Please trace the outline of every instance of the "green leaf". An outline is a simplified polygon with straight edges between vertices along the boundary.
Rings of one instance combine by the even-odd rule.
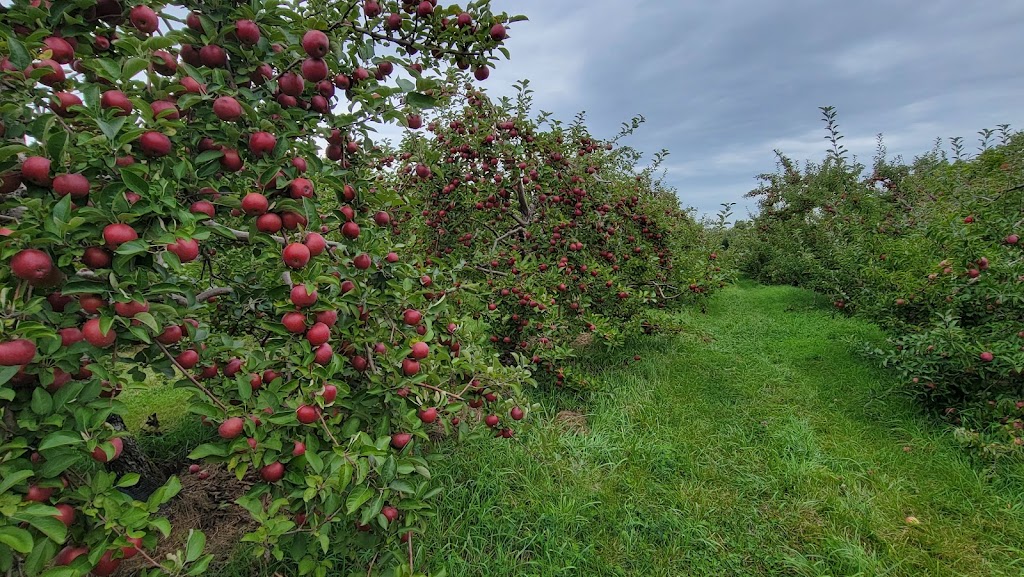
[[[374,491],[368,487],[364,486],[360,486],[353,489],[346,501],[346,510],[347,514],[352,514],[363,504],[373,497]]]
[[[0,368],[0,385],[7,383],[12,378],[17,374],[20,369],[20,366],[5,366]]]
[[[202,444],[195,448],[187,457],[189,460],[199,460],[210,456],[227,457],[227,451],[225,447],[214,444]]]
[[[149,65],[149,61],[141,58],[131,58],[124,62],[122,78],[126,80],[130,79],[143,70],[147,69]]]
[[[66,223],[71,213],[71,195],[66,195],[59,200],[54,206],[52,214],[54,220],[60,223]]]
[[[35,387],[32,394],[32,399],[30,405],[31,411],[40,416],[45,416],[49,415],[53,408],[53,400],[49,393],[41,387]]]
[[[7,545],[17,552],[24,554],[31,552],[33,547],[33,539],[30,531],[16,527],[6,526],[0,528],[0,542]]]
[[[15,36],[7,35],[7,46],[9,53],[9,60],[20,69],[26,69],[31,63],[31,57],[22,43],[15,37]]]
[[[33,471],[30,469],[22,469],[9,473],[5,474],[3,479],[0,483],[0,494],[4,493],[14,486],[20,483],[33,475]]]
[[[116,141],[116,138],[118,133],[124,125],[127,119],[126,117],[120,116],[110,120],[106,120],[102,118],[96,118],[97,124],[105,136],[112,142]]]
[[[397,83],[398,87],[405,93],[413,92],[415,89],[415,84],[407,79],[403,78],[398,78]]]
[[[143,196],[147,196],[149,193],[150,187],[148,182],[139,175],[131,171],[123,170],[121,172],[122,179],[127,187],[133,191]]]
[[[200,164],[211,161],[215,159],[221,158],[224,154],[222,150],[206,150],[198,155],[195,159],[195,164]]]
[[[45,535],[51,540],[61,545],[67,538],[67,527],[59,520],[51,515],[17,515],[12,517],[17,520],[27,522]]]
[[[138,254],[147,252],[149,245],[144,239],[131,240],[120,245],[116,251],[116,254],[128,256],[132,256]]]
[[[206,544],[206,538],[204,532],[191,529],[187,540],[186,549],[186,562],[192,562],[199,558]]]
[[[162,332],[156,320],[153,315],[147,312],[136,313],[134,318],[144,325],[152,330],[154,334],[159,334]]]
[[[54,477],[64,472],[81,459],[81,455],[77,451],[71,450],[60,450],[62,451],[48,452],[45,456],[46,458],[40,470],[40,474],[45,477]]]
[[[49,158],[55,162],[59,161],[68,142],[68,133],[61,129],[48,134],[45,147]]]
[[[421,109],[427,109],[435,107],[437,102],[434,98],[418,92],[409,92],[406,96],[406,102],[411,106]]]
[[[130,487],[135,485],[139,482],[140,478],[140,474],[136,473],[127,473],[118,480],[116,486],[121,488],[126,487]]]
[[[83,443],[84,442],[80,433],[76,433],[68,431],[55,431],[45,437],[39,445],[37,450],[43,451],[61,446]]]
[[[158,529],[165,538],[170,535],[171,527],[169,520],[165,518],[158,518],[151,521],[149,525]]]

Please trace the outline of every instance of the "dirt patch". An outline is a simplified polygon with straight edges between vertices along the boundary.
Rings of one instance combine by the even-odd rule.
[[[554,420],[556,424],[566,432],[573,432],[577,434],[585,434],[589,433],[589,429],[587,425],[586,418],[583,414],[577,412],[565,410],[560,412],[556,415]]]
[[[257,527],[249,512],[233,502],[246,493],[255,481],[255,477],[248,473],[240,482],[234,474],[219,466],[209,465],[202,469],[209,476],[200,480],[200,474],[190,474],[186,465],[177,474],[183,487],[178,495],[163,507],[159,514],[168,518],[172,527],[170,536],[160,541],[155,551],[150,552],[150,556],[158,560],[184,547],[190,529],[202,530],[207,539],[206,553],[215,554],[214,565],[228,561],[243,536]],[[133,575],[148,566],[146,562],[140,555],[124,562],[118,575]]]
[[[573,341],[570,346],[575,349],[583,349],[591,345],[594,339],[593,335],[589,332],[583,332],[578,335]]]

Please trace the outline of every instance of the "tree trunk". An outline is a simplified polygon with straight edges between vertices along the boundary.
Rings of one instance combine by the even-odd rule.
[[[130,436],[122,437],[123,445],[123,451],[120,457],[106,464],[107,470],[120,476],[130,473],[137,473],[140,477],[139,482],[133,486],[119,489],[134,499],[144,501],[157,489],[167,481],[168,475],[160,466],[143,453],[138,443]],[[128,430],[123,420],[119,415],[111,415],[108,420],[115,430],[122,431]]]

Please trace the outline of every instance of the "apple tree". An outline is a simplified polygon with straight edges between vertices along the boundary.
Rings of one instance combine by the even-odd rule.
[[[107,0],[18,0],[0,5],[0,384],[0,570],[33,575],[109,575],[131,557],[140,571],[201,575],[210,561],[196,532],[170,556],[150,555],[171,529],[159,509],[182,488],[176,477],[164,478],[124,432],[119,394],[125,387],[174,385],[191,391],[190,411],[210,425],[208,439],[189,457],[224,467],[252,486],[239,502],[259,524],[246,538],[255,553],[294,574],[337,574],[372,563],[399,576],[414,572],[414,536],[428,516],[433,487],[421,445],[433,428],[469,425],[444,415],[461,411],[467,391],[486,391],[489,413],[504,422],[523,417],[515,399],[526,372],[500,363],[485,345],[483,323],[464,316],[450,299],[427,297],[409,248],[391,238],[390,215],[401,201],[397,192],[374,184],[371,122],[398,122],[433,102],[451,65],[485,78],[515,16],[492,13],[486,2],[444,6],[434,1],[256,2],[176,2],[153,4]],[[476,431],[491,434],[484,415]]]

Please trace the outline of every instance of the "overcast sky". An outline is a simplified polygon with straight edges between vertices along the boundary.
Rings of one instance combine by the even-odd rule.
[[[649,154],[667,147],[667,182],[676,187],[683,204],[713,215],[724,201],[738,202],[736,217],[746,216],[743,194],[756,185],[755,175],[775,170],[774,148],[798,160],[821,160],[827,145],[818,106],[837,106],[845,146],[870,165],[877,133],[883,132],[889,153],[911,158],[929,150],[937,137],[963,136],[975,148],[977,130],[1005,123],[1024,129],[1024,0],[855,0],[701,0],[491,0],[494,10],[529,16],[530,21],[513,24],[507,44],[512,60],[502,61],[482,85],[493,95],[510,94],[513,81],[528,77],[535,92],[535,107],[569,121],[577,111],[586,110],[592,132],[603,139],[615,135],[621,123],[641,113],[648,121],[627,143]]]

